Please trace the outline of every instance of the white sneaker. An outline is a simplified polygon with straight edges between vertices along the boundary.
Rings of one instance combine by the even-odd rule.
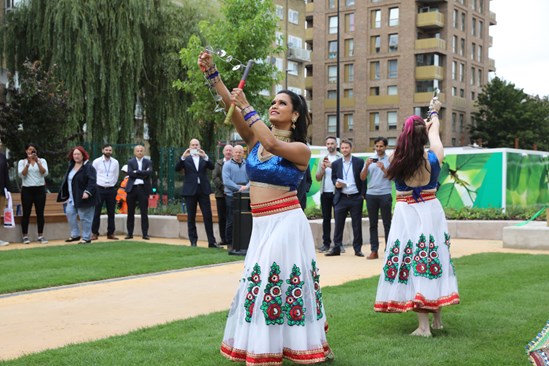
[[[6,241],[0,240],[0,246],[6,246],[10,244],[10,243]]]
[[[47,241],[43,236],[39,236],[41,237],[38,237],[37,242],[38,240],[38,243],[42,244],[46,244],[48,243],[48,239]]]
[[[30,241],[28,237],[26,236],[24,237],[23,238],[23,244],[30,244]]]

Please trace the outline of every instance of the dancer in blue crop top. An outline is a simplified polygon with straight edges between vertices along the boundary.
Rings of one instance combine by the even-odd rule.
[[[241,88],[235,88],[230,92],[222,81],[211,54],[202,51],[198,59],[198,64],[212,88],[222,97],[225,105],[235,104],[236,108],[231,120],[248,147],[247,172],[250,183],[250,197],[253,219],[253,227],[244,265],[244,272],[230,309],[221,347],[221,354],[231,360],[256,365],[282,365],[284,358],[303,364],[320,363],[333,356],[326,339],[326,318],[319,281],[319,270],[316,262],[314,242],[310,226],[302,210],[296,195],[296,189],[309,163],[311,153],[306,143],[307,129],[311,121],[305,98],[285,89],[275,96],[268,111],[268,116],[272,130],[262,121],[259,113],[249,104]]]
[[[397,192],[397,200],[385,255],[385,261],[378,285],[374,310],[380,312],[397,312],[416,311],[418,316],[418,327],[411,335],[428,337],[432,335],[428,313],[433,313],[432,329],[442,329],[441,310],[443,306],[458,304],[460,300],[454,267],[450,254],[450,237],[443,209],[436,196],[437,181],[443,157],[443,146],[439,136],[440,126],[438,115],[441,105],[435,97],[431,102],[431,121],[427,122],[417,116],[411,116],[405,121],[402,132],[398,138],[396,148],[391,157],[391,163],[387,173],[388,179],[394,179]],[[430,150],[425,153],[425,146],[429,142]]]

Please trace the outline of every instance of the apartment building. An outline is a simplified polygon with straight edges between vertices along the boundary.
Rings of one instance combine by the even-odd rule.
[[[394,145],[406,117],[412,114],[426,116],[429,101],[435,89],[440,89],[439,98],[443,103],[441,118],[441,137],[445,146],[461,146],[470,144],[467,126],[472,123],[473,104],[483,86],[488,80],[488,73],[495,70],[495,62],[487,55],[493,39],[489,36],[489,26],[496,24],[495,14],[490,11],[490,0],[342,0],[309,0],[306,6],[306,47],[312,51],[311,62],[305,65],[307,74],[305,82],[306,94],[310,99],[313,117],[312,144],[323,145],[326,134],[353,139],[357,150],[372,151],[374,138],[381,135],[388,138],[390,147]],[[339,89],[339,124],[337,103]],[[339,63],[339,88],[337,78]]]

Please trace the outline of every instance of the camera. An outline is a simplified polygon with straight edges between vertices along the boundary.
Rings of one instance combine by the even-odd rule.
[[[377,162],[380,160],[377,158],[372,158],[372,162],[376,163]]]

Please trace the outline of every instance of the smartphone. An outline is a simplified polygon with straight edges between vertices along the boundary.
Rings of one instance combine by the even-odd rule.
[[[372,162],[376,163],[376,161],[377,163],[379,159],[377,158],[372,158]]]
[[[198,149],[191,149],[190,152],[191,155],[197,155],[199,154]]]
[[[438,96],[439,90],[440,89],[436,88],[434,89],[433,98],[436,98]]]

